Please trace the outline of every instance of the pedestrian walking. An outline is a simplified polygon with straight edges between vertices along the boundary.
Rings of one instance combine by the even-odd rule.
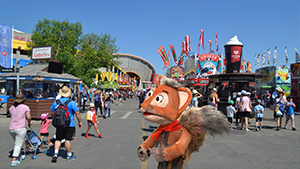
[[[102,136],[99,131],[98,129],[97,122],[98,124],[98,119],[96,115],[95,108],[95,107],[94,103],[90,103],[89,107],[89,111],[87,113],[86,117],[88,125],[88,127],[86,131],[85,138],[89,138],[89,135],[88,134],[91,127],[94,126],[95,129],[97,133],[99,138],[102,138]]]
[[[234,130],[233,127],[233,118],[235,113],[237,113],[237,111],[233,106],[234,102],[235,101],[231,100],[230,99],[229,104],[226,108],[228,122],[230,123],[230,129],[233,130]]]
[[[263,102],[259,99],[257,100],[257,104],[254,108],[254,112],[256,113],[256,125],[255,130],[257,131],[262,130],[262,124],[264,113],[263,115],[264,111],[264,107],[260,104]]]
[[[240,116],[239,107],[241,96],[241,92],[238,92],[237,95],[235,102],[235,108],[237,111],[237,113],[235,113],[236,125],[240,125],[239,124],[241,121]]]
[[[104,102],[103,104],[103,94],[100,90],[96,90],[94,98],[95,112],[97,117],[97,111],[99,108],[101,117],[103,117],[103,110],[102,110]]]
[[[49,126],[49,124],[53,121],[49,119],[47,119],[48,113],[44,114],[43,114],[40,116],[41,120],[40,138],[41,141],[43,141],[44,136],[47,137],[47,143],[49,146],[54,145],[50,142],[50,138],[48,130]]]
[[[282,129],[283,117],[284,111],[286,110],[284,110],[286,99],[283,95],[283,93],[282,89],[280,90],[278,90],[278,97],[276,97],[275,102],[275,104],[278,108],[277,112],[276,110],[275,112],[277,119],[277,127],[276,131],[278,131]]]
[[[242,129],[241,127],[242,131],[245,123],[245,131],[249,131],[248,126],[249,119],[251,110],[251,105],[252,107],[251,102],[250,97],[249,97],[251,93],[247,92],[244,89],[241,93],[242,96],[241,99],[239,106],[240,115],[241,119],[241,125]]]
[[[117,102],[112,98],[112,94],[111,96],[108,92],[105,93],[104,106],[104,114],[103,119],[110,118],[111,112],[111,101],[113,102]]]
[[[21,155],[21,148],[24,142],[26,134],[26,119],[28,123],[28,125],[32,125],[31,117],[29,108],[25,103],[26,98],[25,98],[23,94],[16,95],[16,99],[13,104],[9,109],[9,110],[11,117],[9,127],[9,131],[14,141],[14,147],[12,155],[13,159],[11,163],[11,167],[13,167],[19,165],[21,161],[25,159],[26,154],[25,153]]]
[[[295,117],[294,110],[296,107],[296,106],[292,100],[294,99],[290,96],[288,96],[287,99],[286,108],[285,106],[286,114],[286,122],[284,128],[287,129],[288,121],[291,120],[292,130],[295,131],[297,130],[297,127],[296,129],[294,119]]]
[[[75,130],[75,123],[74,116],[75,114],[78,121],[78,125],[80,129],[82,126],[81,118],[78,107],[74,101],[70,99],[71,95],[71,90],[66,86],[63,87],[63,88],[59,90],[59,93],[62,97],[54,102],[51,107],[52,112],[55,112],[56,108],[57,108],[59,103],[67,103],[66,107],[67,107],[70,117],[70,123],[68,127],[56,127],[56,139],[54,145],[54,154],[51,162],[56,163],[57,161],[60,145],[61,147],[61,140],[65,139],[65,146],[67,153],[67,161],[76,160],[78,156],[74,156],[71,151],[72,146],[71,145],[71,141],[73,137]]]

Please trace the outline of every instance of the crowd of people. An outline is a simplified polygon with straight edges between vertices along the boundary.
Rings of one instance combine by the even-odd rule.
[[[52,93],[56,98],[50,109],[54,113],[61,104],[65,105],[70,115],[70,122],[68,127],[55,127],[54,153],[51,162],[56,163],[58,158],[59,149],[63,139],[67,155],[67,160],[69,161],[78,159],[71,151],[72,147],[71,141],[75,138],[76,129],[75,126],[75,118],[77,119],[79,128],[82,128],[82,122],[80,114],[80,106],[84,111],[85,102],[89,102],[88,110],[86,114],[87,126],[85,138],[89,138],[89,131],[93,125],[99,138],[103,137],[99,131],[97,123],[99,123],[98,117],[105,119],[111,117],[111,103],[121,105],[128,99],[135,99],[139,100],[139,107],[143,102],[147,93],[151,88],[144,89],[140,91],[123,90],[109,91],[106,92],[99,90],[93,92],[90,90],[82,92],[79,96],[75,95],[67,86],[63,86],[58,93]],[[279,86],[273,94],[271,95],[268,91],[264,96],[265,101],[258,97],[255,91],[251,93],[244,90],[238,92],[235,100],[229,100],[226,112],[229,124],[229,130],[234,130],[234,117],[238,126],[240,120],[241,128],[242,130],[249,131],[248,125],[251,112],[256,113],[255,131],[261,131],[263,126],[264,108],[267,107],[275,107],[274,112],[274,119],[276,119],[277,125],[277,131],[282,129],[284,113],[286,116],[286,120],[283,128],[287,128],[288,122],[291,120],[292,130],[296,130],[294,119],[295,119],[294,110],[296,106],[292,101],[292,97],[288,96],[287,99],[283,94],[282,90]],[[11,166],[13,167],[19,165],[21,161],[25,159],[26,153],[21,151],[21,147],[24,142],[26,134],[26,120],[29,126],[32,124],[29,107],[26,104],[26,98],[23,94],[18,94],[13,104],[9,109],[11,115],[11,119],[9,127],[9,131],[14,141],[14,148],[12,154],[12,159]],[[53,145],[50,141],[48,129],[53,120],[48,119],[48,113],[41,115],[41,122],[40,139],[43,140],[45,136],[49,147]],[[199,107],[203,106],[203,94],[194,89],[192,91],[192,99],[189,107]],[[213,88],[207,98],[207,104],[213,106],[218,109],[219,100],[216,88]],[[31,94],[27,93],[27,98]],[[99,115],[96,114],[99,109]]]

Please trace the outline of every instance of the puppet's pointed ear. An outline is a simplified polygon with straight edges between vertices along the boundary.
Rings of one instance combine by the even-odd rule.
[[[183,112],[189,104],[191,102],[192,98],[192,94],[190,90],[190,89],[184,87],[180,87],[176,90],[178,90],[179,98],[180,101],[179,106],[179,112]]]
[[[165,76],[161,75],[159,75],[157,83],[157,86],[165,84],[161,81],[161,79],[166,78]]]

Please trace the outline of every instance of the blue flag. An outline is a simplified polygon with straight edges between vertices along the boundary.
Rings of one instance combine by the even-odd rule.
[[[12,60],[12,26],[4,25],[0,24],[0,65],[5,68],[11,68]]]

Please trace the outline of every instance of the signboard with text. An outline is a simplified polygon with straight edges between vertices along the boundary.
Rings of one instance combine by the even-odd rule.
[[[32,49],[32,53],[31,60],[47,60],[52,59],[53,52],[52,48],[52,44],[51,46],[41,46],[33,47]]]

